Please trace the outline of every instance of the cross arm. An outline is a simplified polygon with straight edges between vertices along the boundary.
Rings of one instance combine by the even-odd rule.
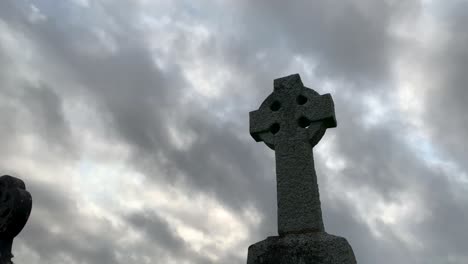
[[[332,98],[330,94],[326,94],[312,97],[309,102],[301,107],[300,110],[300,114],[308,119],[312,122],[317,121],[324,121],[326,128],[332,128],[337,126],[334,108],[334,103]]]
[[[262,109],[258,109],[260,110],[252,111],[249,113],[250,123],[250,133],[253,138],[258,142],[262,140],[260,136],[261,133],[264,133],[269,131],[271,126],[274,122],[275,121],[274,117],[272,120],[272,115],[275,115],[270,112],[271,111],[266,111]]]

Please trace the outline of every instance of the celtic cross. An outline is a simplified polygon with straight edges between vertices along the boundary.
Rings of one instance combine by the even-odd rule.
[[[320,141],[327,128],[332,128],[337,126],[334,110],[334,104],[330,94],[321,95],[311,89],[304,86],[298,74],[295,74],[274,80],[274,91],[264,101],[258,110],[250,112],[250,134],[257,142],[262,141],[268,146],[275,151],[277,186],[278,223],[278,232],[280,236],[290,233],[299,233],[324,231],[317,179],[314,167],[313,154],[312,148]]]

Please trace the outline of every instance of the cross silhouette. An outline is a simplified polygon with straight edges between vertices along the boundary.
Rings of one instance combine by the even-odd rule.
[[[337,126],[334,110],[334,104],[330,94],[321,95],[311,89],[304,86],[298,73],[274,80],[274,91],[264,101],[258,110],[250,112],[250,134],[257,142],[262,141],[269,147],[275,151],[277,182],[278,232],[280,236],[290,233],[299,233],[324,231],[316,173],[315,173],[312,148],[318,143],[323,136],[327,128],[332,128]]]

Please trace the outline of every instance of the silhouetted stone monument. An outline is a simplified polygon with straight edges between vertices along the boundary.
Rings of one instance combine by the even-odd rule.
[[[352,264],[356,263],[355,257],[351,247],[345,238],[331,235],[325,232],[322,217],[316,173],[315,173],[312,148],[319,142],[327,128],[337,127],[335,116],[333,100],[330,94],[321,95],[309,88],[304,87],[298,73],[274,80],[274,91],[264,101],[258,110],[250,112],[250,133],[257,142],[262,141],[269,147],[275,151],[277,182],[278,228],[279,236],[270,237],[249,247],[247,264]]]
[[[23,181],[17,178],[8,175],[0,176],[0,264],[12,264],[11,259],[13,256],[11,252],[13,240],[21,231],[25,225],[29,217],[32,206],[32,198],[30,194],[26,189]]]

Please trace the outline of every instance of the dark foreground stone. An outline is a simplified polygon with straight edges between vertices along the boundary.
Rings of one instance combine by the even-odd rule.
[[[14,238],[19,234],[25,225],[29,217],[32,207],[32,198],[30,193],[26,189],[24,182],[20,179],[8,175],[0,176],[0,264],[14,264],[11,260],[13,256],[11,251]]]
[[[356,260],[353,251],[351,247],[345,238],[331,235],[325,232],[315,232],[317,233],[294,234],[290,234],[283,236],[273,236],[250,246],[248,249],[248,255],[247,264],[356,264]]]

